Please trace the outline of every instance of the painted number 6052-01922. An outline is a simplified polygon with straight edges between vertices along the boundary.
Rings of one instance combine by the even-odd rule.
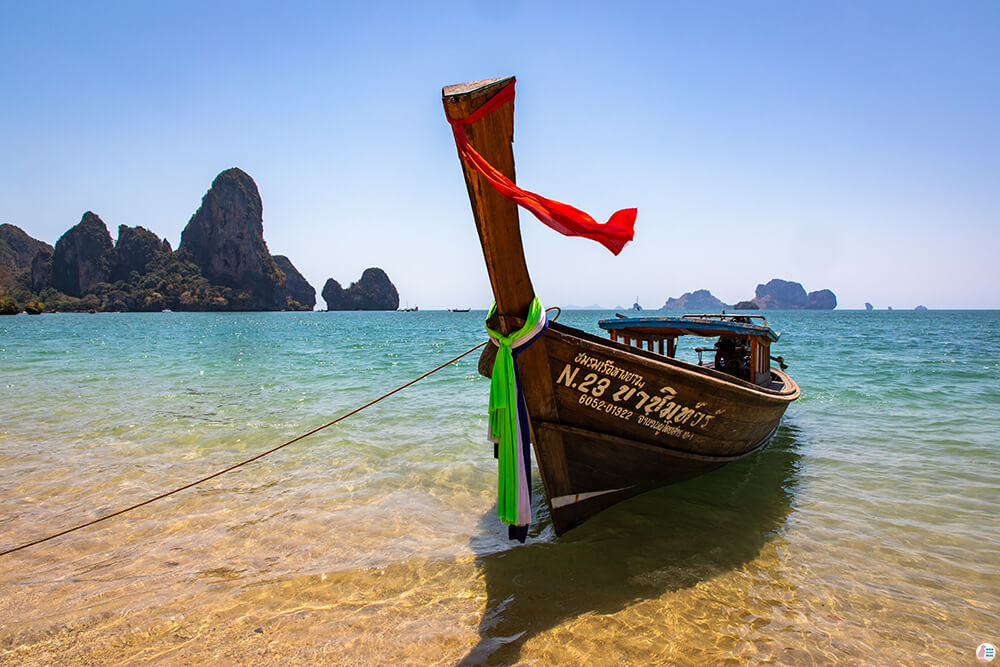
[[[607,413],[626,420],[630,420],[634,412],[623,407],[586,394],[580,394],[579,403]]]

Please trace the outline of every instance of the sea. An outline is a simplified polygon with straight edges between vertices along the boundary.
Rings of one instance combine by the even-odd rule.
[[[496,515],[496,463],[486,438],[488,382],[477,373],[478,350],[357,414],[232,472],[82,530],[0,557],[0,663],[22,665],[304,665],[974,665],[980,644],[1000,645],[1000,311],[838,311],[763,312],[782,337],[771,352],[783,356],[801,389],[769,448],[711,473],[625,501],[558,538],[547,520],[537,474],[534,483],[538,520],[524,545],[510,541]],[[392,312],[48,314],[0,318],[0,551],[32,541],[150,498],[249,458],[364,405],[485,340],[482,312]],[[592,332],[615,311],[565,311],[558,321]],[[681,354],[693,359],[698,340],[682,341]]]

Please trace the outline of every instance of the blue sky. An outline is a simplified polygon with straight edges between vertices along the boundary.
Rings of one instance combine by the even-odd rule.
[[[51,244],[89,209],[101,216],[115,237],[119,224],[145,226],[174,244],[217,172],[236,165],[254,177],[263,198],[265,238],[272,253],[287,255],[318,291],[329,276],[346,285],[370,265],[385,268],[407,304],[427,309],[489,305],[491,296],[455,150],[440,104],[442,85],[511,74],[518,76],[515,145],[519,184],[605,219],[617,208],[639,207],[635,240],[617,258],[591,241],[561,237],[522,212],[525,249],[536,290],[546,305],[661,305],[669,297],[704,287],[727,302],[752,297],[756,284],[777,277],[801,282],[808,291],[831,288],[843,307],[1000,308],[1000,231],[1000,2],[366,2],[362,3],[180,2],[5,2],[0,5],[0,218]]]

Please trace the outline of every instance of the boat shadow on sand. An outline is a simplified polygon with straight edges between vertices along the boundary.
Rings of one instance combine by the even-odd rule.
[[[760,452],[701,477],[650,492],[616,505],[555,540],[543,502],[535,505],[537,523],[526,545],[486,553],[501,528],[493,510],[482,518],[483,539],[473,539],[488,598],[478,629],[481,638],[459,665],[516,664],[524,642],[568,619],[587,613],[607,614],[617,612],[638,601],[657,598],[667,592],[687,588],[753,561],[767,541],[783,528],[798,488],[801,443],[799,429],[785,421],[769,446]]]

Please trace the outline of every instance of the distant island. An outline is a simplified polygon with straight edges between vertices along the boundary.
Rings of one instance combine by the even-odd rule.
[[[867,302],[863,305],[865,305],[865,311],[871,311],[875,310],[874,306],[871,303]],[[913,309],[916,311],[926,311],[929,309],[924,305],[918,305]],[[888,306],[887,308],[888,312],[893,310],[893,306]]]
[[[176,252],[168,241],[143,227],[119,225],[117,242],[113,242],[105,222],[90,210],[52,246],[31,236],[13,224],[0,224],[0,314],[51,311],[257,311],[312,310],[316,304],[316,291],[285,255],[271,255],[263,238],[262,202],[255,181],[243,171],[233,167],[218,174],[183,231]],[[341,300],[328,309],[395,309],[398,304],[395,288],[381,269],[368,269],[359,284],[344,291],[351,295],[346,304]],[[371,286],[370,271],[378,288]]]
[[[363,273],[360,279],[344,290],[336,280],[331,278],[327,281],[322,292],[322,297],[327,303],[328,311],[357,310],[397,310],[399,306],[399,296],[397,290],[383,270],[378,268],[368,268]]]
[[[685,293],[677,298],[670,297],[661,308],[665,310],[681,310],[689,312],[699,312],[712,313],[727,309],[744,310],[790,309],[803,310],[831,310],[837,307],[837,298],[831,290],[825,289],[807,293],[801,283],[774,278],[767,283],[757,285],[754,298],[738,302],[734,305],[727,304],[711,294],[709,290],[703,289]]]
[[[701,289],[694,292],[683,293],[679,298],[668,298],[661,309],[668,310],[682,310],[692,312],[699,311],[705,313],[716,313],[731,307],[712,295],[708,289]]]

